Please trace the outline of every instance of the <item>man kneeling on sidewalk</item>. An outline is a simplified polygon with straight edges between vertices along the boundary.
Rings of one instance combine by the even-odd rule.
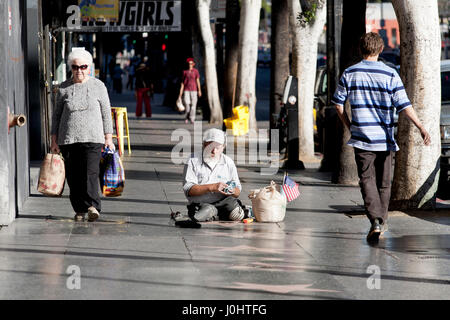
[[[218,129],[213,128],[206,131],[203,138],[203,153],[193,153],[185,166],[184,175],[183,188],[185,195],[189,202],[188,207],[188,215],[194,222],[219,220],[227,220],[238,221],[244,219],[244,212],[242,204],[238,198],[242,189],[237,172],[237,169],[232,159],[223,153],[226,144],[224,132]]]

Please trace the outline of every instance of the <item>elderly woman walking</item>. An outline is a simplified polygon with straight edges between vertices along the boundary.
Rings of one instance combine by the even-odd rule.
[[[101,207],[99,191],[99,170],[102,147],[106,146],[114,150],[115,146],[112,140],[112,124],[110,103],[107,90],[102,81],[88,75],[93,61],[92,56],[89,52],[83,49],[79,49],[71,52],[68,57],[68,64],[72,71],[72,78],[62,83],[58,91],[56,104],[53,113],[51,135],[52,139],[51,146],[51,153],[62,153],[65,160],[66,176],[70,191],[70,200],[75,213],[75,221],[82,221],[87,213],[90,222],[99,218]]]

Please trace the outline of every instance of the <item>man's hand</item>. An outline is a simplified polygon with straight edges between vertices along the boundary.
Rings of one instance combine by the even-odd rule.
[[[230,195],[229,194],[224,192],[223,190],[228,186],[227,184],[222,182],[218,182],[210,185],[210,192],[214,192],[219,193],[226,195]]]
[[[423,140],[425,145],[430,145],[431,141],[431,138],[429,134],[423,126],[419,119],[418,119],[417,115],[415,111],[412,107],[408,107],[402,111],[400,112],[404,112],[407,117],[408,118],[409,118],[420,131]]]
[[[344,106],[336,105],[335,106],[338,116],[342,122],[345,126],[346,127],[350,130],[351,126],[351,124],[348,117],[345,111]]]
[[[200,196],[209,193],[219,193],[228,196],[232,196],[236,198],[239,197],[240,193],[240,189],[236,187],[236,188],[232,189],[232,193],[228,193],[224,192],[224,189],[228,186],[227,184],[222,182],[218,182],[218,183],[199,185],[193,185],[189,191],[189,196]]]
[[[422,127],[422,129],[420,131],[421,135],[425,145],[430,145],[431,141],[431,138],[428,132]]]
[[[226,193],[226,195],[236,197],[234,198],[238,198],[240,194],[240,192],[241,192],[239,188],[236,187],[232,189],[230,193]]]

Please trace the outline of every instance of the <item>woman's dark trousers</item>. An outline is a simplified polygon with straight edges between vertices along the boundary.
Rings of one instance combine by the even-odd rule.
[[[65,161],[66,178],[70,189],[70,200],[73,208],[76,213],[86,213],[89,207],[94,206],[100,213],[101,209],[101,202],[99,192],[99,176],[101,153],[103,144],[95,143],[76,143],[72,144],[59,146]]]

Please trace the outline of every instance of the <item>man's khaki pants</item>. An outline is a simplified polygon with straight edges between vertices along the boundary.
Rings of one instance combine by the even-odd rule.
[[[192,122],[196,121],[195,120],[197,103],[198,98],[197,95],[197,91],[184,91],[183,94],[183,100],[186,110],[186,119],[188,119]]]

